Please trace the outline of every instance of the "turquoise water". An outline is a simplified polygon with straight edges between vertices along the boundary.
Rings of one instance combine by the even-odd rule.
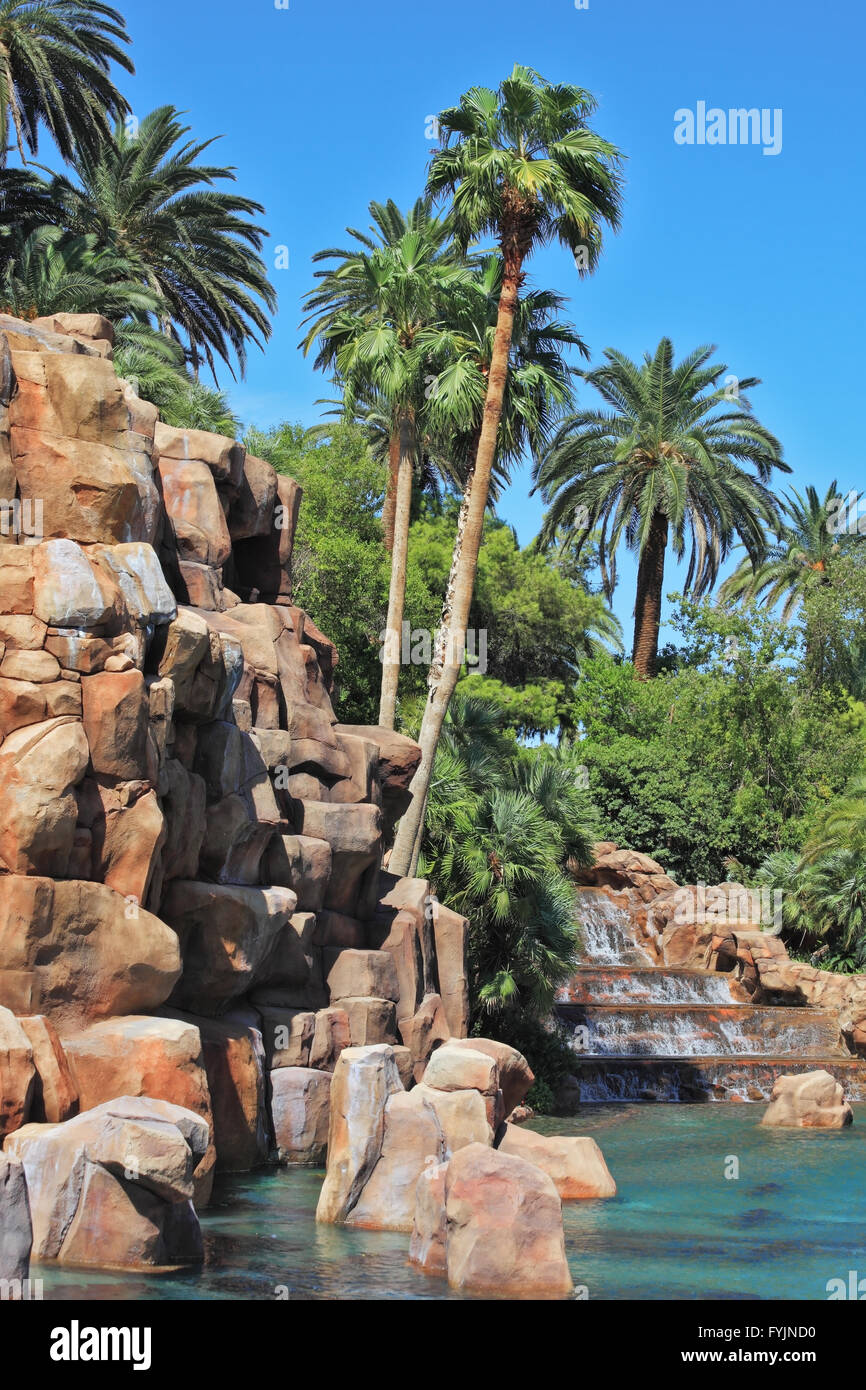
[[[619,1189],[615,1200],[564,1204],[566,1243],[575,1283],[584,1286],[590,1299],[782,1299],[825,1300],[827,1281],[857,1269],[866,1278],[866,1105],[855,1106],[855,1126],[840,1133],[779,1132],[758,1127],[764,1106],[723,1105],[587,1106],[575,1120],[544,1120],[533,1125],[543,1133],[592,1134],[601,1146]],[[414,1271],[407,1263],[408,1236],[317,1226],[313,1216],[323,1173],[313,1170],[283,1169],[221,1180],[212,1206],[202,1215],[207,1264],[199,1271],[160,1277],[39,1268],[46,1299],[277,1299],[455,1299],[442,1282]],[[725,1178],[733,1157],[739,1161],[739,1178]]]

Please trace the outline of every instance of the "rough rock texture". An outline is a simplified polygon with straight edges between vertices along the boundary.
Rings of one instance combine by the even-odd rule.
[[[4,1154],[24,1165],[33,1229],[33,1259],[76,1265],[101,1265],[109,1267],[170,1267],[202,1260],[201,1234],[192,1204],[194,1167],[204,1154],[209,1140],[208,1127],[197,1115],[162,1101],[122,1097],[59,1125],[27,1125],[6,1142]]]
[[[616,1185],[607,1167],[601,1150],[594,1139],[586,1137],[543,1136],[510,1123],[505,1126],[505,1133],[498,1146],[499,1151],[520,1157],[546,1173],[553,1181],[561,1200],[571,1200],[613,1197],[616,1193]]]
[[[113,370],[111,325],[97,315],[54,315],[31,324],[0,315],[0,492],[35,523],[24,533],[0,527],[0,1078],[0,1138],[34,1120],[69,1129],[126,1095],[178,1104],[198,1115],[210,1134],[192,1176],[197,1202],[205,1201],[214,1165],[232,1171],[254,1167],[272,1155],[320,1152],[324,1094],[350,1045],[387,1047],[390,1079],[418,1080],[434,1047],[468,1030],[464,919],[437,904],[424,880],[399,880],[382,872],[383,856],[420,755],[414,742],[383,729],[339,726],[332,699],[339,656],[330,640],[292,600],[291,561],[301,490],[230,438],[166,426]],[[144,1265],[192,1247],[176,1201],[166,1215],[96,1161],[75,1182],[75,1235],[62,1257],[83,1245],[92,1221],[117,1232],[131,1202],[130,1239]],[[315,1071],[299,1104],[289,1075]],[[109,1264],[119,1250],[109,1237],[93,1246]]]
[[[826,1071],[817,1070],[800,1075],[779,1077],[774,1084],[770,1103],[761,1121],[762,1125],[787,1128],[841,1129],[853,1123],[853,1110],[845,1098],[842,1086]]]
[[[32,1230],[26,1181],[22,1165],[6,1154],[0,1152],[0,1280],[22,1280],[28,1277],[30,1253],[32,1242]]]
[[[273,1071],[270,1076],[271,1092],[271,1107],[277,1156],[281,1162],[317,1166],[323,1162],[327,1151],[330,1111],[330,1094],[332,1079],[330,1073],[299,1066],[290,1066]]]
[[[466,1292],[512,1298],[565,1297],[574,1289],[565,1256],[561,1203],[552,1179],[522,1158],[474,1143],[454,1153],[444,1172],[433,1170],[419,1186],[410,1257],[430,1274],[446,1272],[450,1287]]]
[[[359,1048],[347,1048],[342,1052],[335,1068],[331,1085],[327,1172],[317,1206],[316,1221],[333,1224],[344,1222],[354,1207],[381,1154],[385,1125],[385,1108],[389,1098],[403,1090],[391,1048],[385,1044]]]

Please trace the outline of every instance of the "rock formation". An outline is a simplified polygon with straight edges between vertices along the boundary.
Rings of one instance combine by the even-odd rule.
[[[58,315],[29,323],[0,316],[0,988],[0,1142],[24,1163],[34,1214],[34,1257],[161,1265],[197,1257],[191,1198],[206,1202],[215,1169],[246,1169],[271,1160],[319,1163],[327,1140],[331,1092],[340,1092],[344,1051],[387,1047],[389,1090],[422,1080],[431,1052],[468,1028],[464,920],[430,898],[429,884],[382,873],[383,854],[421,754],[410,740],[384,729],[340,725],[333,707],[339,657],[330,641],[292,600],[291,559],[301,488],[229,438],[168,427],[112,368],[112,326],[95,316]],[[128,1129],[154,1126],[136,1110],[154,1102],[180,1109],[198,1128],[187,1166],[176,1138],[162,1146],[173,1175],[159,1180],[157,1157],[134,1193],[116,1163]],[[487,1125],[488,1097],[475,1092],[478,1125]],[[18,1179],[7,1164],[4,1193]],[[61,1177],[47,1178],[58,1153]]]
[[[817,1070],[805,1074],[779,1077],[775,1082],[770,1103],[761,1120],[762,1125],[784,1128],[842,1129],[853,1123],[853,1112],[850,1104],[846,1101],[842,1086],[825,1070]]]

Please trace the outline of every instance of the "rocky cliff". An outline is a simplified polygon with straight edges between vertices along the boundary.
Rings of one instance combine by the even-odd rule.
[[[96,316],[61,316],[29,323],[0,316],[0,1142],[28,1173],[36,1252],[45,1258],[160,1264],[197,1256],[186,1209],[207,1200],[214,1167],[245,1170],[275,1157],[317,1162],[327,1140],[329,1078],[344,1047],[389,1044],[404,1082],[420,1081],[434,1046],[467,1033],[465,922],[430,898],[428,884],[382,873],[385,838],[404,805],[419,751],[408,739],[377,728],[341,727],[332,704],[338,659],[333,645],[292,601],[290,560],[301,489],[229,438],[168,428],[113,370],[111,325]],[[138,1232],[116,1237],[123,1216]]]

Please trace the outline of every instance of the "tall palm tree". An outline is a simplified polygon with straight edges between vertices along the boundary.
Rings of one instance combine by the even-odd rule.
[[[577,553],[598,525],[599,556],[606,593],[612,594],[616,581],[616,553],[622,540],[639,556],[632,660],[639,676],[650,679],[656,670],[666,554],[670,543],[678,559],[690,550],[684,590],[699,596],[713,588],[720,566],[739,536],[756,565],[766,554],[766,529],[778,530],[778,505],[767,485],[774,467],[790,471],[782,461],[781,444],[753,416],[748,401],[742,394],[731,409],[720,379],[728,370],[724,364],[711,362],[714,347],[700,346],[675,365],[672,341],[663,337],[654,354],[646,354],[640,365],[615,350],[605,350],[606,365],[582,375],[602,396],[609,410],[582,411],[565,420],[537,466],[536,483],[549,507],[541,532],[542,544],[571,529]],[[754,377],[740,381],[741,391],[758,384]]]
[[[122,126],[95,151],[79,151],[71,162],[76,180],[60,174],[44,185],[47,220],[77,235],[92,235],[131,264],[140,265],[145,283],[164,300],[159,326],[183,340],[194,369],[203,359],[213,368],[215,355],[230,365],[233,352],[243,371],[248,341],[261,345],[271,332],[267,311],[275,309],[276,296],[259,253],[266,233],[249,218],[264,211],[259,203],[213,186],[236,178],[234,168],[197,162],[214,141],[186,140],[189,130],[173,107],[163,105],[142,120],[135,136]],[[25,193],[32,202],[32,188]],[[13,211],[12,193],[7,200]]]
[[[427,189],[433,197],[451,196],[456,233],[464,246],[487,232],[497,237],[503,261],[503,276],[480,434],[473,469],[467,481],[467,498],[458,571],[454,578],[447,637],[430,668],[428,698],[419,739],[423,756],[412,784],[412,803],[402,819],[392,855],[392,870],[403,874],[409,869],[423,820],[427,789],[441,729],[459,674],[508,377],[514,319],[527,260],[538,245],[555,240],[568,247],[584,271],[593,270],[601,253],[603,225],[618,226],[620,203],[619,151],[593,132],[586,124],[596,105],[590,94],[572,85],[550,85],[530,68],[517,65],[496,91],[477,87],[462,95],[459,106],[442,112],[438,118],[443,145],[432,157]]]
[[[71,160],[77,151],[88,149],[93,154],[110,134],[110,124],[128,114],[129,106],[108,75],[112,61],[131,73],[134,65],[120,45],[129,42],[122,14],[97,0],[0,0],[0,166],[5,166],[12,136],[23,165],[27,163],[27,153],[37,154],[40,125],[46,127],[64,160]]]
[[[458,353],[437,378],[430,410],[431,449],[451,461],[451,470],[464,478],[450,569],[443,602],[432,669],[444,669],[451,657],[459,666],[462,652],[448,649],[454,634],[452,620],[473,493],[473,483],[484,416],[487,385],[496,341],[498,306],[504,270],[501,258],[495,255],[482,264],[476,277],[451,297],[451,316]],[[588,356],[585,344],[571,324],[556,317],[564,305],[564,298],[551,291],[529,290],[519,298],[515,310],[509,353],[510,362],[500,418],[497,449],[488,488],[488,502],[494,502],[508,479],[510,470],[526,450],[534,451],[547,439],[554,421],[571,403],[571,378],[576,370],[568,365],[563,354],[571,347]],[[415,873],[423,834],[424,812],[418,816],[408,872]]]
[[[865,540],[862,535],[840,534],[835,528],[838,515],[838,484],[834,479],[822,500],[814,486],[807,486],[805,496],[792,488],[781,503],[783,522],[778,541],[772,545],[759,565],[755,566],[747,555],[719,589],[719,602],[759,599],[770,608],[783,601],[782,618],[788,622],[807,591],[817,584],[826,583],[835,558]]]
[[[472,268],[456,250],[449,220],[434,217],[421,200],[404,219],[393,203],[371,205],[371,214],[380,231],[378,241],[348,229],[362,248],[348,252],[333,248],[316,254],[315,260],[332,259],[338,264],[322,274],[322,285],[306,297],[307,320],[306,350],[318,342],[317,366],[333,370],[342,389],[346,411],[353,415],[358,402],[377,395],[389,403],[391,419],[391,492],[393,496],[392,564],[378,723],[386,728],[394,728],[400,665],[400,636],[403,618],[412,487],[420,456],[430,383],[451,347],[451,335],[441,325],[448,294],[471,278]]]
[[[100,246],[95,236],[71,236],[55,226],[41,226],[24,238],[21,234],[4,239],[2,272],[0,276],[0,303],[3,312],[23,318],[31,318],[60,312],[101,314],[112,320],[158,312],[162,302],[160,297],[137,277],[135,268],[110,248]]]

